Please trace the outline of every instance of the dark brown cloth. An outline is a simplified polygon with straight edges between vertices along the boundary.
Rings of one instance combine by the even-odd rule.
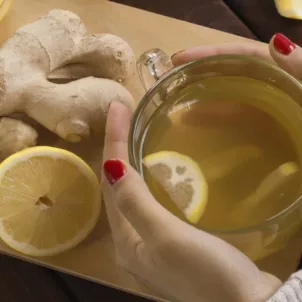
[[[268,42],[275,33],[279,32],[284,34],[294,41],[294,42],[302,46],[302,20],[296,20],[285,18],[278,14],[278,13],[273,0],[225,0],[226,3],[261,41]]]

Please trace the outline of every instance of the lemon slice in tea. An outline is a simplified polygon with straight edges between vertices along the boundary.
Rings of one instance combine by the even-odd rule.
[[[281,200],[291,192],[294,184],[300,180],[299,167],[295,162],[286,162],[279,166],[265,177],[254,192],[238,204],[230,213],[230,217],[235,221],[242,224],[246,221],[248,217],[252,215],[254,210],[268,203],[274,202],[273,203],[277,204],[279,199]]]
[[[101,206],[100,187],[97,177],[87,164],[81,159],[72,153],[61,149],[49,147],[33,147],[14,154],[5,160],[0,166],[0,236],[3,241],[12,248],[22,253],[33,256],[49,256],[61,253],[77,245],[91,232],[98,220]]]
[[[184,214],[187,219],[192,223],[197,223],[200,219],[205,209],[208,198],[208,186],[204,176],[198,165],[189,157],[173,151],[161,151],[144,157],[143,163],[153,177],[164,189],[169,195],[171,199]]]

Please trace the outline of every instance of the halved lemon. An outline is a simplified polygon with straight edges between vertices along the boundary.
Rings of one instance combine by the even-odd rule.
[[[153,177],[164,189],[169,195],[171,199],[184,214],[187,219],[192,223],[197,223],[200,219],[205,210],[208,199],[208,186],[204,176],[197,163],[191,158],[177,152],[171,151],[163,151],[148,155],[143,159],[143,163]]]
[[[302,4],[301,0],[275,0],[275,4],[278,11],[280,15],[287,18],[298,19],[302,20]]]
[[[98,220],[101,207],[101,201],[100,184],[95,174],[85,162],[74,154],[65,150],[51,147],[32,147],[17,153],[7,158],[0,166],[0,236],[3,241],[12,248],[22,253],[33,256],[52,256],[68,250],[80,243],[94,228]]]

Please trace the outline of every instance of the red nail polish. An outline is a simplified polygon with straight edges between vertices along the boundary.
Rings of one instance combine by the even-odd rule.
[[[121,161],[116,159],[111,159],[113,160],[107,160],[104,164],[104,173],[107,179],[110,184],[113,184],[123,177],[126,173],[126,169],[124,165]]]
[[[283,34],[277,33],[274,38],[274,41],[273,41],[275,49],[279,52],[285,55],[289,55],[296,47],[296,45],[285,36]]]

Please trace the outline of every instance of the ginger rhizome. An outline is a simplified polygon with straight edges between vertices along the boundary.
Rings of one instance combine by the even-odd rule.
[[[87,34],[84,24],[78,16],[71,12],[62,10],[54,10],[32,23],[22,27],[0,48],[0,116],[3,117],[0,123],[0,159],[22,149],[36,144],[37,134],[34,128],[18,120],[9,117],[15,113],[23,113],[69,142],[78,142],[103,128],[105,123],[108,106],[111,101],[121,102],[130,108],[134,107],[133,97],[123,85],[133,76],[135,67],[135,56],[129,45],[119,37],[111,34]],[[16,141],[11,145],[12,138]],[[11,139],[6,138],[11,135]],[[10,146],[6,146],[9,142]]]

